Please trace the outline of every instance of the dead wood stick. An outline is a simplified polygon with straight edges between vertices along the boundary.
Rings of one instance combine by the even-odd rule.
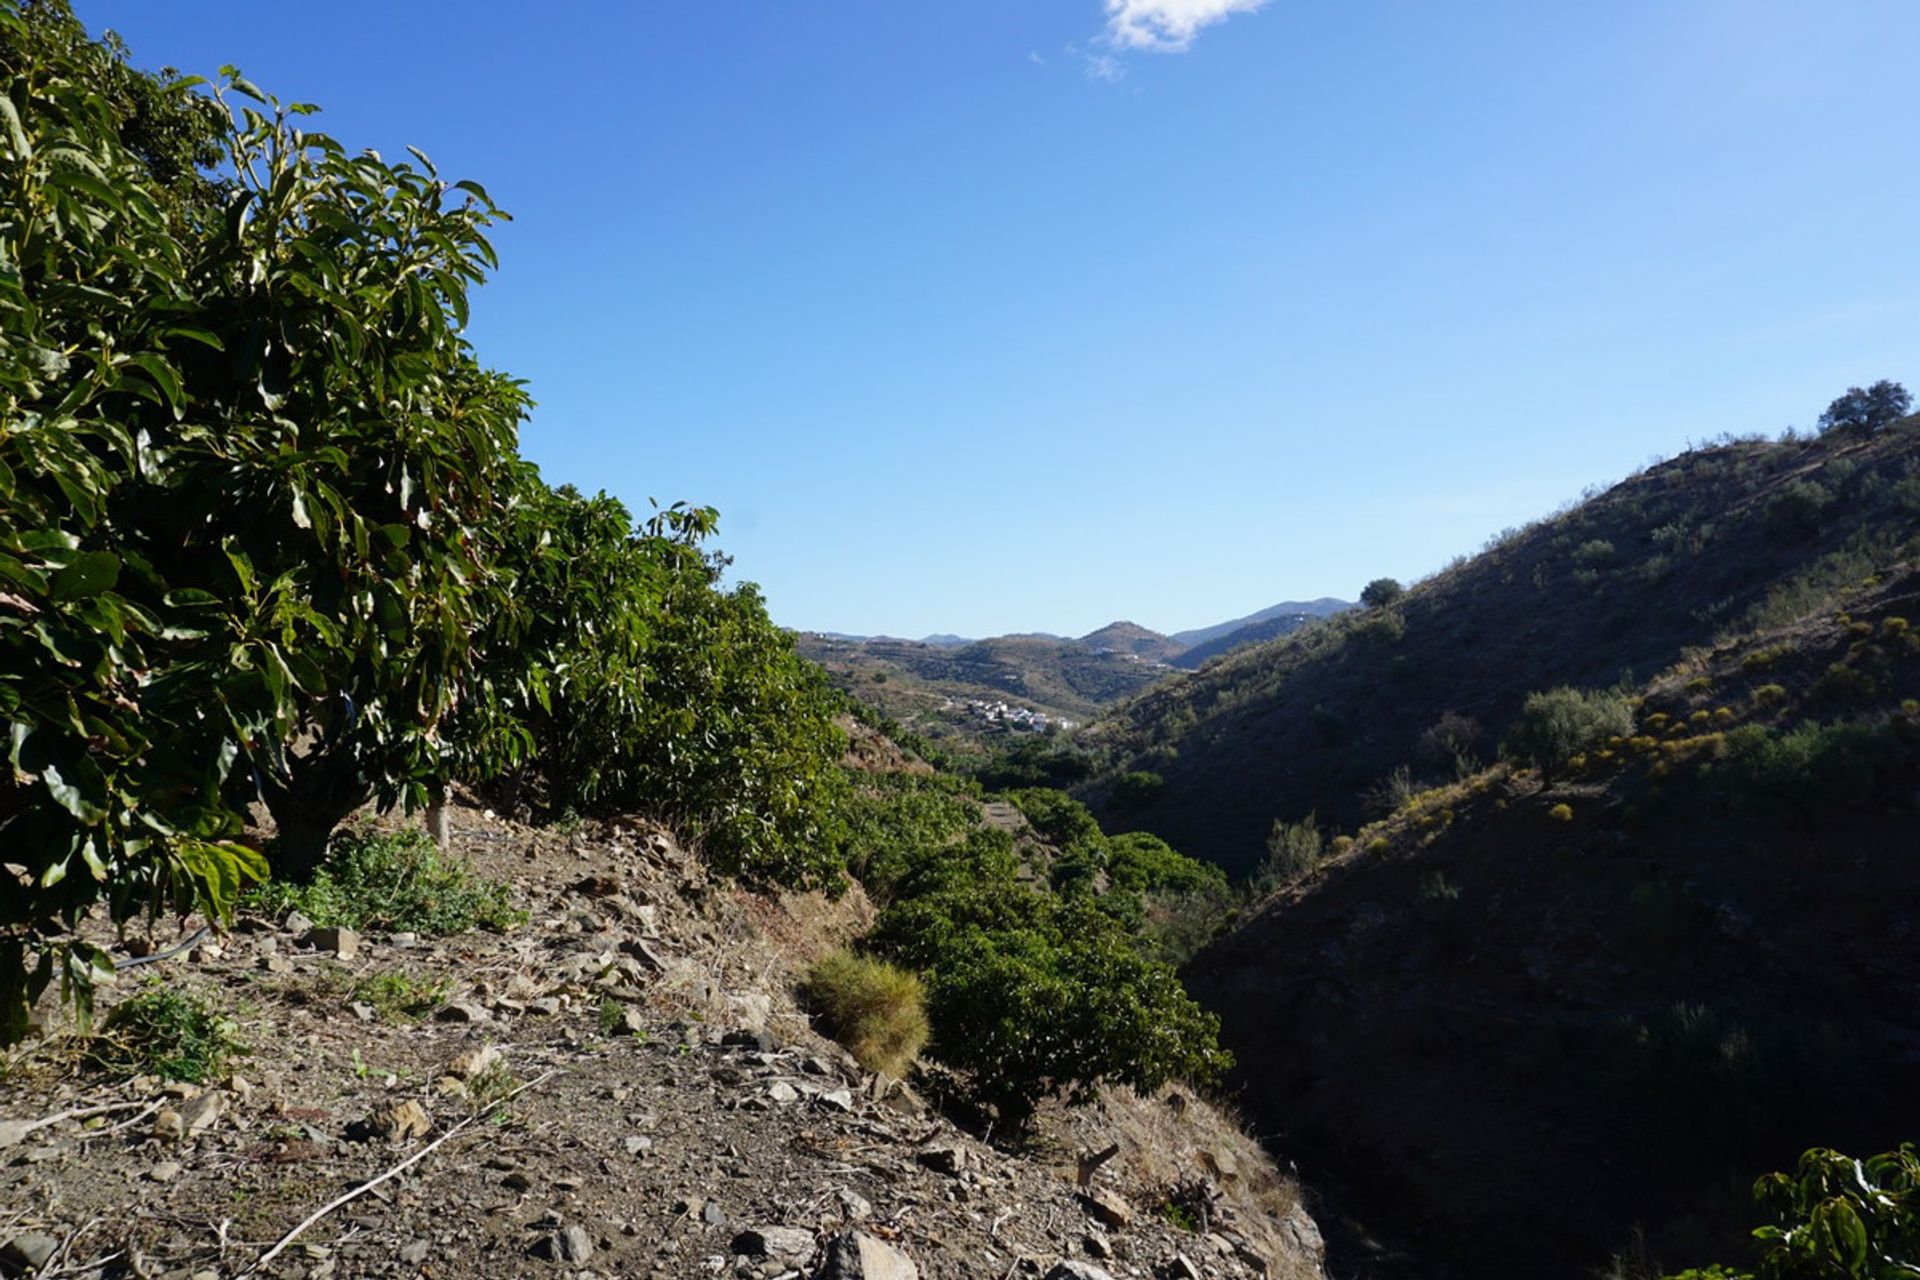
[[[132,1109],[142,1106],[142,1102],[121,1102],[73,1109],[33,1121],[0,1121],[0,1147],[14,1145],[36,1131],[67,1120],[82,1119],[112,1112]]]
[[[321,1207],[285,1234],[269,1249],[242,1272],[239,1277],[250,1276],[262,1269],[309,1228],[331,1213],[405,1171],[478,1121],[493,1114],[522,1093],[541,1084],[560,1071],[554,1067],[532,1081],[521,1085],[485,1111],[471,1116],[457,1124],[445,1134],[403,1161]]]

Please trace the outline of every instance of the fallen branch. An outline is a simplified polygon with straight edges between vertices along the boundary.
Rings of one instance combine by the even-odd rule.
[[[0,1149],[15,1145],[36,1131],[68,1120],[83,1119],[98,1115],[142,1107],[142,1102],[121,1102],[74,1109],[34,1121],[0,1121]]]
[[[402,1173],[462,1132],[479,1121],[489,1117],[522,1093],[541,1084],[560,1072],[555,1067],[533,1080],[521,1085],[485,1111],[477,1113],[458,1123],[445,1134],[403,1161],[371,1180],[338,1197],[315,1211],[289,1231],[238,1276],[243,1277],[253,1275],[268,1264],[296,1239],[326,1216]]]

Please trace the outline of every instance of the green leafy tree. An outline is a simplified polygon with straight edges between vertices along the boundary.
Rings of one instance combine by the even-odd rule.
[[[1866,388],[1853,387],[1831,403],[1818,420],[1821,431],[1840,431],[1859,436],[1871,435],[1911,412],[1912,396],[1902,384],[1883,379]]]
[[[1862,1161],[1822,1147],[1803,1153],[1793,1174],[1771,1173],[1755,1183],[1754,1198],[1769,1220],[1753,1232],[1759,1257],[1752,1271],[1719,1266],[1680,1273],[1674,1280],[1907,1280],[1920,1275],[1920,1152],[1911,1144]]]
[[[307,107],[282,107],[233,73],[213,102],[127,71],[119,49],[87,40],[60,5],[0,2],[0,49],[8,75],[0,139],[0,184],[10,216],[0,220],[0,395],[0,711],[10,723],[9,777],[0,795],[0,830],[16,867],[0,891],[0,975],[10,1033],[60,962],[82,1012],[105,957],[61,934],[90,902],[107,895],[117,913],[195,901],[218,916],[264,864],[235,840],[243,800],[263,797],[280,826],[282,867],[311,871],[338,819],[367,799],[419,801],[446,771],[441,721],[461,695],[477,623],[511,605],[491,560],[494,532],[529,471],[514,450],[525,397],[516,384],[480,367],[462,336],[467,290],[493,261],[482,231],[498,213],[477,186],[442,183],[426,163],[390,165],[292,125]],[[234,180],[223,189],[192,176],[213,144],[224,147]]]
[[[56,974],[86,1023],[93,983],[110,969],[103,952],[63,934],[103,895],[119,917],[167,904],[227,912],[241,884],[264,873],[259,856],[232,840],[239,822],[219,792],[239,752],[193,676],[207,658],[194,598],[173,596],[171,586],[125,537],[116,509],[127,489],[165,483],[175,419],[163,409],[173,362],[209,341],[193,327],[190,243],[206,204],[183,197],[218,138],[210,116],[184,88],[129,70],[119,49],[91,41],[63,4],[0,2],[0,284],[0,717],[8,723],[8,769],[0,784],[0,844],[10,865],[0,875],[0,1041],[21,1035],[29,1006]]]
[[[1405,589],[1400,582],[1393,578],[1383,577],[1372,580],[1366,584],[1361,594],[1361,603],[1368,608],[1383,608],[1395,602],[1405,594]]]

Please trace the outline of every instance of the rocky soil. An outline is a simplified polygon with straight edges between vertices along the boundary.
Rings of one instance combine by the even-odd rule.
[[[943,1117],[909,1084],[863,1071],[841,1048],[813,1034],[790,994],[797,969],[862,926],[863,901],[760,897],[714,880],[660,828],[634,822],[560,836],[469,809],[454,814],[453,847],[486,874],[509,880],[529,923],[506,934],[357,937],[291,920],[249,918],[177,956],[124,973],[103,1007],[151,982],[199,993],[233,1016],[251,1051],[206,1087],[112,1076],[90,1066],[49,1005],[47,1034],[0,1064],[0,1271],[47,1276],[231,1277],[728,1276],[753,1277],[1320,1277],[1320,1237],[1292,1187],[1253,1143],[1206,1104],[1174,1090],[1146,1099],[1118,1089],[1090,1108],[1048,1111],[1034,1140],[1009,1153]],[[355,998],[388,975],[436,995],[417,1018]],[[315,1211],[357,1192],[290,1237]]]

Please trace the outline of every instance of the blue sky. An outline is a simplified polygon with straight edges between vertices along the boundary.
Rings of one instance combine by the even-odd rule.
[[[75,0],[82,18],[125,35],[139,64],[210,74],[227,61],[282,98],[321,103],[320,126],[352,146],[423,148],[448,176],[480,179],[517,219],[496,237],[504,267],[477,299],[472,335],[487,362],[529,380],[538,405],[523,442],[551,481],[720,507],[723,545],[788,626],[861,632],[1084,632],[1121,616],[1164,631],[1205,625],[1288,598],[1354,594],[1372,576],[1416,577],[1597,483],[1717,434],[1805,426],[1849,383],[1920,378],[1920,121],[1910,94],[1920,8],[1907,0],[1625,0],[1605,5],[1399,0],[757,0],[565,4]]]

